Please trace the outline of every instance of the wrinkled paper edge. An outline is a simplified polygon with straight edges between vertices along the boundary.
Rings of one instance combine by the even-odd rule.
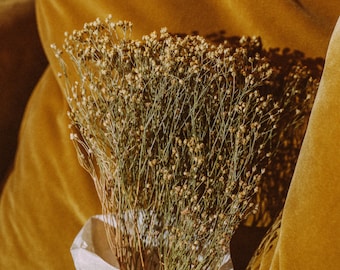
[[[76,237],[71,247],[71,253],[74,263],[76,269],[79,270],[120,270],[105,260],[103,254],[112,253],[112,252],[107,242],[104,244],[104,248],[98,249],[94,240],[94,235],[106,241],[106,235],[104,225],[105,221],[103,215],[97,215],[91,217],[85,224]]]

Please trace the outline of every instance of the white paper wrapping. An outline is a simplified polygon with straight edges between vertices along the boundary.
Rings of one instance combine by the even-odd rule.
[[[104,226],[104,216],[100,215],[92,217],[86,222],[84,226],[78,234],[75,239],[71,247],[71,252],[74,262],[76,270],[119,270],[119,265],[109,246]],[[233,270],[230,254],[226,254],[225,256],[220,270]]]
[[[76,237],[71,247],[71,252],[74,262],[75,266],[77,270],[119,270],[118,265],[116,258],[112,255],[112,251],[109,246],[104,226],[104,219],[102,215],[97,215],[99,216],[94,216],[89,219],[81,230]]]

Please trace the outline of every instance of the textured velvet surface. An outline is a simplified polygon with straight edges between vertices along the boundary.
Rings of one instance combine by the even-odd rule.
[[[297,269],[340,269],[340,263],[340,182],[340,101],[340,21],[339,21],[331,39],[327,54],[326,63],[323,75],[303,145],[287,199],[287,203],[283,212],[281,232],[278,246],[275,252],[276,264],[286,270],[291,264]]]
[[[339,198],[340,190],[340,117],[339,109],[340,103],[340,19],[334,31],[328,50],[323,74],[306,133],[285,205],[282,216],[281,225],[272,231],[262,245],[258,257],[253,259],[252,269],[340,269],[340,202]]]
[[[325,57],[332,32],[340,12],[338,1],[289,1],[205,0],[199,1],[167,0],[163,1],[145,0],[115,1],[41,0],[36,2],[39,32],[50,66],[40,80],[31,97],[22,122],[16,158],[2,195],[0,205],[0,269],[73,269],[69,248],[76,234],[87,218],[101,212],[92,180],[79,165],[72,145],[69,140],[68,121],[63,93],[56,77],[59,67],[50,47],[51,42],[61,46],[65,31],[81,28],[84,22],[112,14],[114,20],[124,19],[133,21],[135,38],[166,26],[172,32],[190,33],[196,31],[203,35],[225,31],[225,35],[261,35],[266,47],[287,47],[305,52],[307,56],[318,56]],[[330,43],[325,71],[316,103],[283,215],[281,228],[274,246],[255,260],[253,264],[263,269],[339,269],[340,231],[339,179],[340,175],[339,158],[340,116],[338,111],[339,99],[340,30],[337,30]]]
[[[0,154],[0,192],[4,182],[3,180],[14,158],[18,132],[25,105],[35,85],[46,67],[47,62],[43,52],[39,38],[35,17],[34,0],[12,0],[10,1],[0,1]]]
[[[42,77],[33,94],[26,109],[19,138],[18,152],[13,169],[7,181],[1,198],[0,225],[1,252],[0,269],[72,269],[72,262],[69,252],[70,244],[85,220],[92,215],[101,211],[94,189],[92,181],[79,165],[67,129],[66,105],[50,69],[48,69]]]

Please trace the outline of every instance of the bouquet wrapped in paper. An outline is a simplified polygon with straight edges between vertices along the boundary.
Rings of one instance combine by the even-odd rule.
[[[53,46],[62,66],[69,111],[71,134],[80,162],[93,178],[103,209],[107,242],[121,270],[152,269],[176,270],[199,269],[218,269],[224,264],[231,237],[239,224],[251,213],[256,212],[258,206],[255,194],[260,190],[271,161],[276,154],[285,134],[303,123],[305,114],[310,108],[317,84],[305,67],[297,65],[293,66],[281,85],[277,83],[282,71],[268,60],[269,52],[263,50],[260,38],[244,37],[233,42],[225,41],[216,45],[197,35],[171,35],[165,28],[137,40],[131,38],[132,24],[126,21],[114,23],[109,16],[105,21],[98,20],[85,24],[83,29],[66,35],[63,51]],[[73,68],[65,64],[62,52],[66,53],[73,64]]]

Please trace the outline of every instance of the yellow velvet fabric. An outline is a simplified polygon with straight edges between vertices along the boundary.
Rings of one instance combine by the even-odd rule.
[[[38,35],[37,26],[35,21],[34,0],[10,0],[8,1],[0,1],[0,154],[0,192],[1,192],[5,177],[8,171],[8,167],[11,166],[15,154],[17,135],[26,103],[34,87],[45,68],[47,64],[40,42]]]
[[[340,161],[340,53],[340,20],[336,27],[329,45],[324,71],[311,117],[292,182],[283,214],[280,238],[275,254],[274,268],[291,269],[340,269]]]
[[[266,47],[287,47],[303,51],[309,56],[325,56],[330,37],[340,11],[340,6],[337,1],[309,0],[292,1],[282,0],[265,1],[231,0],[166,0],[162,1],[148,0],[85,1],[79,0],[37,0],[36,5],[39,30],[43,46],[50,64],[33,93],[23,119],[15,163],[2,194],[0,204],[0,269],[73,269],[69,248],[75,235],[87,218],[101,211],[92,181],[78,163],[68,132],[67,107],[56,74],[60,69],[49,44],[55,43],[60,47],[64,37],[64,31],[71,31],[76,28],[81,28],[84,22],[112,14],[114,20],[124,19],[134,22],[134,36],[138,37],[165,26],[172,32],[190,33],[196,31],[203,35],[224,30],[227,35],[260,35]],[[335,35],[330,47],[327,64],[312,118],[283,216],[281,232],[274,252],[268,254],[262,261],[261,269],[339,269],[340,231],[340,207],[338,197],[340,193],[338,180],[340,176],[339,156],[340,117],[338,113],[340,76],[339,71],[340,35]]]
[[[281,220],[279,219],[260,247],[259,255],[254,259],[248,269],[340,269],[340,165],[340,115],[339,111],[340,101],[340,18],[331,38],[327,54],[324,70],[306,133],[287,198]]]
[[[69,139],[69,133],[67,127],[66,104],[56,83],[51,69],[49,68],[42,77],[33,94],[26,109],[20,134],[17,157],[12,171],[8,179],[1,197],[0,212],[0,269],[72,269],[72,260],[68,251],[75,235],[89,216],[100,212],[100,207],[94,189],[92,181],[79,165],[72,144]]]

